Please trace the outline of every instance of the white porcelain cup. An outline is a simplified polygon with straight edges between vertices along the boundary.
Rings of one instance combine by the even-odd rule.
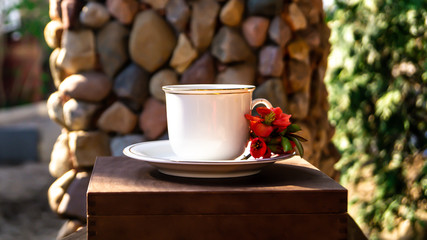
[[[272,106],[266,99],[258,99],[252,100],[252,96],[255,86],[249,85],[225,84],[194,84],[192,85],[175,85],[163,86],[166,96],[166,100],[168,131],[170,143],[173,151],[180,159],[191,160],[232,160],[243,154],[248,141],[249,133],[249,124],[244,115],[249,114],[254,107],[259,104],[263,104],[268,107]]]

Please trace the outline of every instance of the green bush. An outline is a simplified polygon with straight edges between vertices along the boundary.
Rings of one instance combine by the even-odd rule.
[[[329,57],[329,66],[326,82],[328,86],[330,106],[329,119],[337,127],[334,141],[343,156],[336,166],[342,173],[341,182],[346,186],[350,186],[355,189],[355,194],[349,196],[350,203],[358,207],[356,220],[367,229],[372,238],[376,238],[388,231],[392,231],[403,221],[410,222],[411,229],[407,233],[413,237],[424,228],[427,212],[427,60],[427,2],[423,0],[394,1],[390,0],[336,0],[333,9],[328,12],[329,25],[332,30],[331,41],[332,51]],[[363,184],[369,188],[368,194],[357,192]]]
[[[5,9],[5,14],[7,14],[13,10],[19,10],[21,17],[21,25],[18,29],[14,30],[24,36],[28,35],[33,36],[38,39],[39,43],[45,48],[48,49],[48,48],[44,40],[43,30],[46,24],[50,21],[49,16],[49,5],[48,1],[44,0],[19,0],[16,5],[12,5],[10,9]]]

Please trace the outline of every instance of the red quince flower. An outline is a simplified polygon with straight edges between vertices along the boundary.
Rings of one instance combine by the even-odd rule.
[[[267,137],[273,132],[274,128],[271,126],[266,125],[261,122],[250,121],[250,127],[256,136],[263,137]]]
[[[250,121],[260,122],[264,120],[263,119],[256,116],[253,116],[249,114],[245,114],[245,118]]]
[[[261,107],[257,108],[257,111],[261,116],[264,120],[264,124],[271,125],[275,127],[279,128],[279,130],[283,130],[291,124],[290,120],[291,116],[287,114],[283,113],[280,107],[272,108]]]
[[[272,112],[272,109],[265,107],[258,107],[256,110],[261,117],[264,118]]]
[[[267,137],[271,134],[274,129],[272,126],[267,125],[263,124],[264,120],[265,119],[261,118],[247,114],[245,114],[246,120],[247,118],[250,122],[250,128],[254,133],[256,135],[260,137]]]
[[[303,156],[303,150],[300,141],[306,141],[304,138],[294,135],[295,132],[301,130],[297,124],[288,131],[284,131],[291,125],[290,119],[291,115],[283,113],[283,111],[278,107],[274,108],[260,107],[255,110],[258,112],[259,116],[253,116],[249,114],[245,114],[245,118],[249,120],[250,126],[251,143],[250,146],[250,154],[255,158],[269,158],[273,154],[279,154],[292,153],[295,149],[296,146],[301,156]],[[284,149],[289,150],[285,153]]]
[[[270,158],[272,154],[272,153],[271,149],[267,147],[267,149],[264,155],[263,154],[263,158]]]
[[[263,139],[261,138],[253,138],[251,142],[250,151],[251,155],[255,158],[259,158],[262,157],[267,158],[271,156],[271,151],[267,146]]]
[[[274,108],[273,111],[275,114],[275,120],[273,121],[273,125],[280,127],[284,127],[285,128],[292,124],[291,123],[290,121],[291,115],[286,114],[282,112],[282,110],[278,107],[276,108]]]
[[[250,122],[250,127],[254,134],[260,137],[268,137],[276,128],[278,132],[280,132],[287,128],[291,123],[290,121],[291,115],[283,113],[280,107],[274,108],[261,107],[257,108],[258,115],[259,113],[262,118],[246,114],[245,116]]]

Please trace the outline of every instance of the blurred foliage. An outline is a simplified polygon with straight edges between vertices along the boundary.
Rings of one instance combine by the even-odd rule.
[[[350,203],[359,205],[356,221],[369,228],[369,233],[373,239],[380,237],[380,233],[393,231],[403,221],[410,222],[412,234],[417,231],[416,227],[425,225],[419,217],[427,214],[427,79],[427,0],[417,0],[395,1],[391,0],[335,0],[335,5],[327,13],[332,33],[331,37],[332,51],[329,57],[328,75],[326,79],[331,107],[328,118],[337,127],[334,141],[343,156],[336,166],[342,173],[341,181],[345,186],[365,183],[373,188],[365,196],[361,191],[358,196],[350,196]]]
[[[49,1],[43,0],[20,0],[14,5],[8,9],[6,9],[6,14],[14,10],[19,10],[21,17],[21,25],[15,30],[23,36],[32,36],[36,37],[39,43],[46,49],[48,49],[46,44],[44,40],[44,28],[50,20],[49,15]]]

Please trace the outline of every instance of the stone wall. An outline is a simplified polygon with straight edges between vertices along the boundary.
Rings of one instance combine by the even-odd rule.
[[[294,120],[304,129],[303,135],[310,140],[305,144],[306,159],[333,178],[338,177],[333,167],[339,156],[330,140],[334,132],[327,119],[327,92],[323,81],[330,47],[328,40],[330,32],[325,23],[321,0],[130,0],[83,1],[73,0],[50,0],[50,16],[52,20],[45,28],[46,41],[53,51],[49,60],[54,82],[58,90],[49,97],[48,104],[50,117],[64,128],[53,149],[50,166],[51,174],[58,179],[49,190],[49,197],[52,209],[63,216],[86,220],[81,208],[84,203],[84,191],[96,156],[120,154],[123,147],[135,142],[165,138],[166,124],[165,98],[160,86],[172,84],[209,83],[236,83],[257,85],[253,96],[266,98],[292,115]]]

